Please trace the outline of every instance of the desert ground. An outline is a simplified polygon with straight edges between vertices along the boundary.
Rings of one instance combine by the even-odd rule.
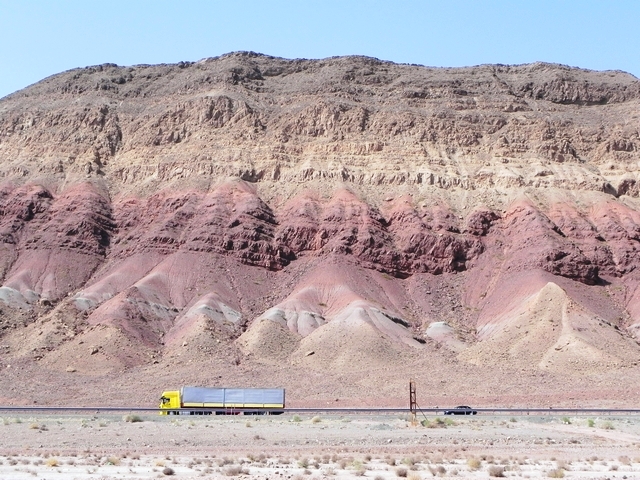
[[[263,416],[204,416],[114,415],[98,413],[94,415],[4,415],[0,422],[0,479],[116,479],[183,478],[318,479],[322,478],[337,479],[360,477],[380,479],[448,477],[465,478],[507,477],[512,478],[640,478],[640,417],[532,416],[419,417],[417,425],[401,414],[301,415]]]

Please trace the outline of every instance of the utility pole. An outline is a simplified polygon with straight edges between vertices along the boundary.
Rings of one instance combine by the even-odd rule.
[[[409,387],[409,401],[411,421],[411,425],[417,425],[417,407],[416,392],[416,388],[414,380],[410,380]]]

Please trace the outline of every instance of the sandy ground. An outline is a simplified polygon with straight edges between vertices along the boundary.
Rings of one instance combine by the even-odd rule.
[[[384,415],[234,417],[140,416],[132,423],[130,418],[101,414],[97,416],[4,416],[0,422],[0,479],[140,479],[169,477],[176,478],[225,478],[237,476],[255,479],[303,479],[368,477],[380,479],[403,478],[413,479],[434,477],[483,478],[501,476],[515,478],[640,478],[640,417],[498,417],[494,416],[427,418],[424,425],[413,425],[404,416]]]

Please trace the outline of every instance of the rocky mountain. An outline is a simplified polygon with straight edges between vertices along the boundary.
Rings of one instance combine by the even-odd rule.
[[[189,385],[286,386],[291,403],[404,404],[407,379],[416,378],[426,404],[472,398],[481,403],[629,401],[637,396],[640,330],[640,80],[624,72],[595,72],[546,63],[447,68],[395,64],[361,56],[295,61],[242,51],[193,63],[123,67],[107,64],[62,72],[0,100],[0,369],[0,403],[117,403],[104,393],[130,389],[132,404],[153,405],[160,389]],[[55,387],[59,396],[42,398],[42,384]]]

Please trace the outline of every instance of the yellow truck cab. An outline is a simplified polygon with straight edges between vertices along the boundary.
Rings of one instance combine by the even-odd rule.
[[[180,402],[180,391],[164,391],[160,399],[160,408],[169,410],[170,409],[178,409],[181,407]],[[161,410],[160,415],[177,414],[180,413],[176,411],[170,412],[165,410]]]

